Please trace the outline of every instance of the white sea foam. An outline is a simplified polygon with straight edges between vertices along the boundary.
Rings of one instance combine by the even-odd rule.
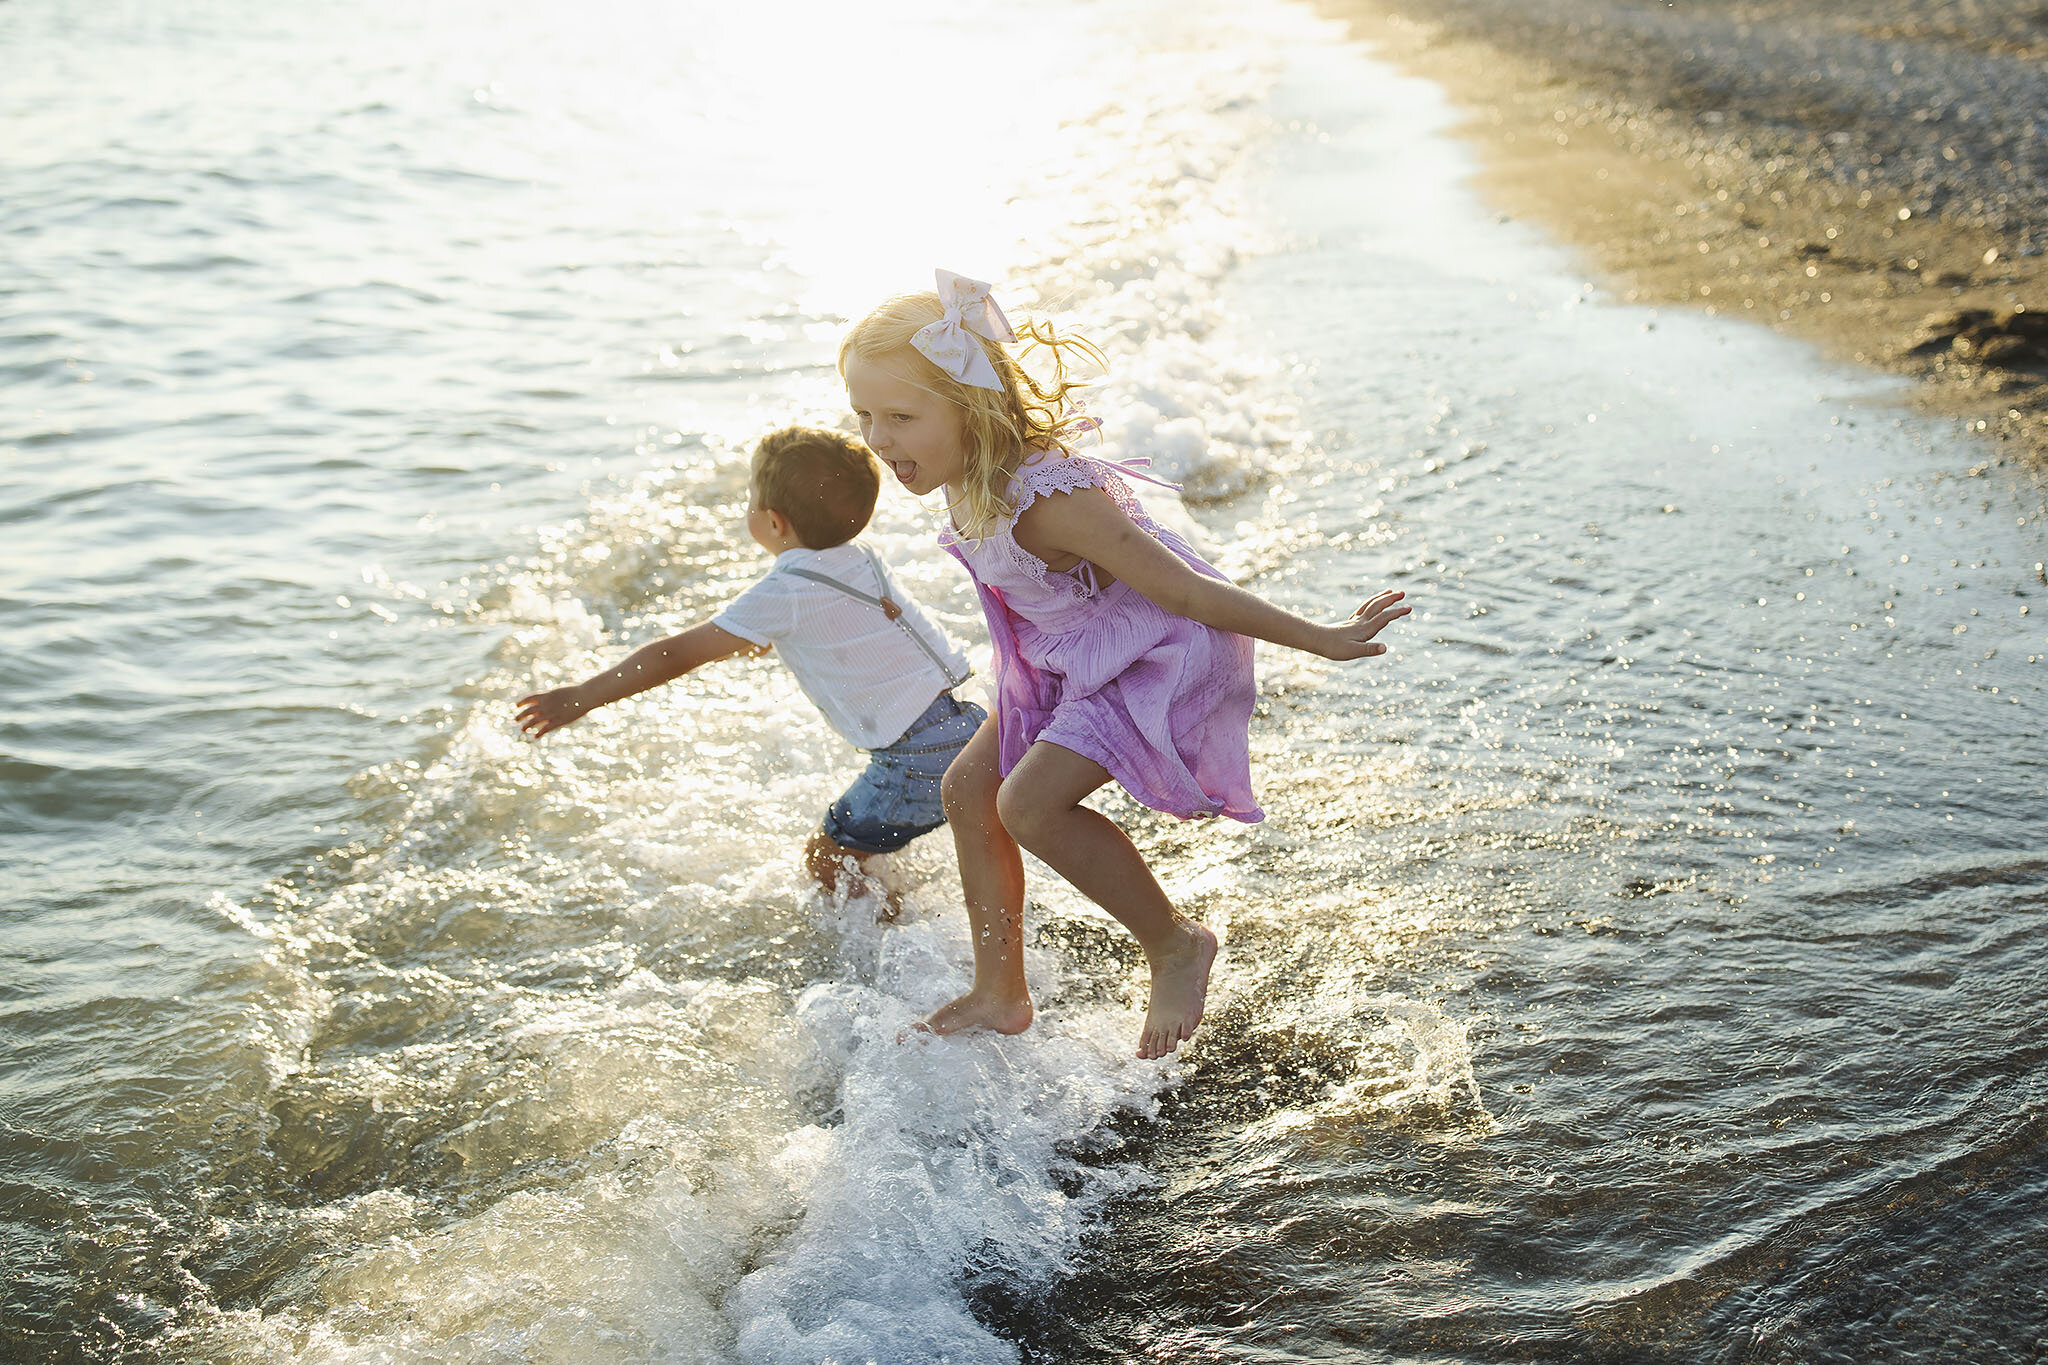
[[[419,1107],[428,1092],[471,1102],[476,1116],[435,1141],[489,1185],[552,1153],[571,1173],[454,1213],[402,1191],[377,1191],[282,1218],[323,1262],[310,1298],[281,1314],[228,1313],[203,1334],[217,1358],[351,1362],[396,1359],[752,1360],[1014,1361],[1015,1350],[975,1322],[958,1287],[967,1268],[1039,1284],[1066,1266],[1102,1200],[1146,1179],[1131,1169],[1078,1163],[1062,1147],[1121,1109],[1149,1111],[1164,1073],[1129,1055],[1133,1018],[1120,1008],[1050,1010],[1030,1035],[940,1040],[909,1030],[921,1013],[963,985],[969,964],[955,914],[880,929],[872,899],[814,907],[848,937],[844,971],[795,998],[755,985],[632,973],[599,995],[568,998],[490,991],[475,1007],[488,1039],[408,1047],[388,1077],[393,1105]],[[1053,954],[1031,952],[1029,966],[1041,991],[1057,992],[1068,968]],[[806,1122],[807,1096],[830,1096],[829,1110]],[[382,1088],[360,1072],[349,1083],[357,1095]]]
[[[839,1124],[792,1134],[785,1165],[805,1206],[801,1222],[728,1296],[741,1358],[769,1363],[833,1359],[1015,1361],[1017,1351],[976,1322],[959,1293],[962,1270],[973,1268],[1040,1285],[1066,1267],[1102,1198],[1143,1178],[1130,1170],[1077,1164],[1060,1147],[1120,1108],[1148,1108],[1158,1070],[1129,1060],[1124,1018],[1053,1017],[1026,1036],[940,1040],[906,1032],[921,1006],[946,989],[959,964],[933,978],[939,952],[914,929],[901,932],[888,954],[883,986],[819,985],[806,992],[797,1011],[823,1054],[838,1061]]]

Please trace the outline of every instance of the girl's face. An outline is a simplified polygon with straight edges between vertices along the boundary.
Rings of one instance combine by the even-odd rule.
[[[959,410],[946,400],[904,380],[890,370],[855,357],[848,357],[844,377],[850,404],[858,420],[863,441],[913,495],[923,496],[945,485],[957,483],[965,472],[966,451]]]

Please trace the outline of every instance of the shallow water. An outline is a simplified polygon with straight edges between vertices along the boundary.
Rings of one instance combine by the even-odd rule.
[[[2041,849],[2041,483],[1995,464],[1995,451],[1888,414],[1869,380],[1817,368],[1796,346],[1699,317],[1614,309],[1500,229],[1443,226],[1441,168],[1416,168],[1407,123],[1434,102],[1423,90],[1346,92],[1349,58],[1306,60],[1281,96],[1314,111],[1329,142],[1297,142],[1273,192],[1302,237],[1237,273],[1228,298],[1309,366],[1301,417],[1316,436],[1267,497],[1277,531],[1248,561],[1310,603],[1337,583],[1393,578],[1427,604],[1397,665],[1357,689],[1356,673],[1285,689],[1264,757],[1274,818],[1237,862],[1228,1045],[1212,1042],[1142,1153],[1174,1193],[1163,1204],[1112,1208],[1109,1232],[1055,1296],[1047,1359],[1123,1359],[1135,1338],[1165,1359],[2035,1359],[2048,1321],[2040,952],[2048,873]]]
[[[6,840],[5,1347],[21,1359],[1064,1360],[2033,1358],[2048,1330],[2040,1005],[2043,487],[1959,431],[1901,420],[1877,383],[1732,323],[1619,308],[1467,197],[1441,102],[1286,5],[1092,6],[1015,16],[761,6],[713,20],[620,3],[572,21],[538,9],[262,11],[225,1],[180,16],[16,4],[0,12],[0,48],[41,56],[4,96],[26,138],[0,196],[14,278],[0,364],[22,395],[0,429],[9,523]],[[1176,827],[1112,798],[1178,899],[1229,935],[1212,1017],[1182,1066],[1138,1064],[1129,941],[1047,874],[1033,882],[1042,1022],[1026,1038],[896,1046],[899,1024],[954,990],[967,956],[949,850],[928,840],[897,861],[911,924],[805,899],[792,853],[854,764],[773,664],[736,662],[528,746],[511,729],[509,700],[705,615],[762,567],[740,524],[746,446],[769,424],[840,418],[829,356],[846,318],[939,262],[1000,278],[1015,312],[1055,303],[1116,362],[1096,408],[1115,445],[1188,482],[1185,510],[1227,570],[1298,610],[1335,614],[1383,583],[1417,595],[1391,659],[1348,669],[1265,650],[1254,746],[1266,825]],[[930,540],[931,510],[885,496],[875,536],[960,636],[979,640],[970,593]],[[921,71],[978,72],[994,51],[1033,80],[974,125],[932,116]],[[932,194],[882,153],[913,125],[960,174]]]

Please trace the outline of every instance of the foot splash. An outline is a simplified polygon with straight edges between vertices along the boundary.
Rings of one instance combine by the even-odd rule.
[[[1144,1060],[1162,1057],[1176,1051],[1180,1043],[1191,1037],[1204,1012],[1207,987],[1218,944],[1214,933],[1198,923],[1186,921],[1184,947],[1153,964],[1151,990],[1146,1018],[1136,1055]]]
[[[1020,1034],[1030,1027],[1034,1017],[1034,1007],[1029,995],[1016,996],[972,990],[934,1011],[916,1026],[917,1030],[943,1036],[962,1032],[983,1030],[1006,1034]]]

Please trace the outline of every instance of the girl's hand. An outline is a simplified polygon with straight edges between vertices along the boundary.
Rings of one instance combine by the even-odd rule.
[[[1385,654],[1388,647],[1373,640],[1379,631],[1396,619],[1410,613],[1411,607],[1399,604],[1406,594],[1390,590],[1382,592],[1365,602],[1346,621],[1324,627],[1325,640],[1317,652],[1332,660],[1348,660]]]
[[[527,696],[518,703],[517,722],[522,730],[535,739],[578,719],[593,708],[593,704],[584,698],[578,685]]]

